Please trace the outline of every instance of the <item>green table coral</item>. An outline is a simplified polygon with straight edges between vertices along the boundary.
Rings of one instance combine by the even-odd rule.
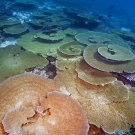
[[[24,73],[25,71],[25,69],[33,67],[38,67],[42,68],[48,64],[48,61],[44,58],[43,57],[33,53],[29,51],[27,51],[21,50],[21,47],[19,46],[14,46],[10,45],[12,46],[8,46],[4,48],[1,48],[0,51],[0,64],[1,62],[0,67],[0,82],[6,79],[11,76],[18,75],[16,74]]]

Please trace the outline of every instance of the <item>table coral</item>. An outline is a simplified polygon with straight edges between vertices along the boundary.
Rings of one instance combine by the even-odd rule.
[[[98,53],[98,48],[103,47],[107,47],[107,46],[99,44],[93,45],[95,44],[88,46],[84,49],[84,51],[83,56],[85,61],[92,67],[99,70],[103,71],[112,72],[117,72],[119,73],[126,72],[130,73],[135,72],[135,58],[131,59],[133,60],[125,61],[112,61],[105,59],[100,55]]]
[[[24,135],[28,132],[31,134],[44,134],[48,133],[48,135],[52,135],[54,133],[61,135],[66,134],[74,134],[87,135],[88,130],[89,126],[86,115],[84,114],[81,106],[76,100],[69,96],[69,95],[63,86],[56,84],[54,81],[29,73],[25,74],[22,74],[8,79],[2,83],[1,82],[0,89],[1,94],[0,97],[0,120],[2,121],[0,130],[0,134],[2,135],[6,133],[13,134],[24,134]]]

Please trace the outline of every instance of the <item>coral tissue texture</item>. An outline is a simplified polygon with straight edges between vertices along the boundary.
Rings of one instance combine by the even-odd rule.
[[[39,135],[43,134],[50,135],[56,134],[59,135],[66,135],[66,134],[70,135],[74,134],[75,135],[86,135],[88,131],[89,127],[88,123],[87,118],[83,112],[81,107],[79,103],[68,95],[66,91],[63,86],[57,84],[51,80],[43,78],[37,75],[28,73],[26,74],[22,74],[8,79],[0,84],[0,121],[1,121],[0,128],[0,135],[8,134],[11,135]]]

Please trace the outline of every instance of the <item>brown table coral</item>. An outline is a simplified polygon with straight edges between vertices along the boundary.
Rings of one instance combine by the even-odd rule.
[[[22,134],[26,135],[27,133],[32,134],[46,134],[51,135],[55,133],[56,134],[61,135],[66,134],[70,135],[73,134],[78,135],[78,134],[82,135],[86,135],[88,131],[89,127],[87,119],[81,108],[80,104],[74,99],[68,95],[66,90],[62,86],[57,84],[51,80],[45,79],[37,75],[27,73],[10,78],[3,82],[0,86],[0,94],[1,92],[0,99],[0,121],[2,121],[1,125],[0,126],[0,134],[3,135],[6,133],[13,134]]]
[[[95,85],[91,84],[86,81],[80,79],[75,71],[75,65],[73,66],[72,62],[66,62],[72,64],[72,66],[67,66],[67,65],[65,61],[64,60],[62,65],[62,61],[58,66],[58,70],[57,75],[54,80],[58,83],[66,86],[68,92],[70,92],[72,97],[73,97],[79,101],[87,116],[90,123],[102,128],[105,132],[112,133],[113,133],[117,130],[124,131],[129,131],[129,129],[131,125],[135,125],[135,120],[134,122],[135,116],[134,117],[135,109],[134,111],[135,105],[134,107],[135,99],[135,92],[131,92],[122,82],[118,81],[113,82],[105,85],[104,86],[100,85]]]

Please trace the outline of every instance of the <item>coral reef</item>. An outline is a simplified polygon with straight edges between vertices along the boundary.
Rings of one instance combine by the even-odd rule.
[[[23,33],[27,31],[27,29],[24,25],[20,24],[16,25],[14,25],[3,29],[4,32],[11,35],[15,35]]]
[[[13,76],[19,74],[24,73],[25,69],[34,67],[38,67],[42,68],[48,64],[48,63],[47,59],[44,58],[40,56],[29,51],[24,50],[19,46],[15,46],[11,45],[9,46],[8,46],[4,48],[0,48],[0,74],[1,72],[0,78],[0,82],[11,76]]]
[[[120,73],[125,72],[130,73],[135,72],[135,58],[134,58],[131,60],[122,62],[120,61],[111,61],[107,59],[104,59],[100,54],[99,56],[98,49],[98,48],[103,47],[105,47],[105,45],[98,44],[94,45],[95,44],[88,46],[87,46],[84,51],[83,56],[84,56],[84,60],[91,66],[96,69],[103,71],[112,72],[116,72]]]
[[[2,83],[1,82],[0,89],[1,94],[0,97],[0,121],[2,121],[0,130],[0,134],[6,133],[13,134],[27,134],[28,131],[31,134],[44,134],[49,133],[47,134],[52,135],[53,133],[60,134],[76,134],[87,135],[88,130],[89,126],[87,118],[84,113],[83,114],[82,108],[78,102],[74,99],[70,97],[66,90],[62,86],[55,83],[54,81],[46,79],[37,75],[32,74],[30,73],[26,73],[28,74],[23,74],[10,78]]]

